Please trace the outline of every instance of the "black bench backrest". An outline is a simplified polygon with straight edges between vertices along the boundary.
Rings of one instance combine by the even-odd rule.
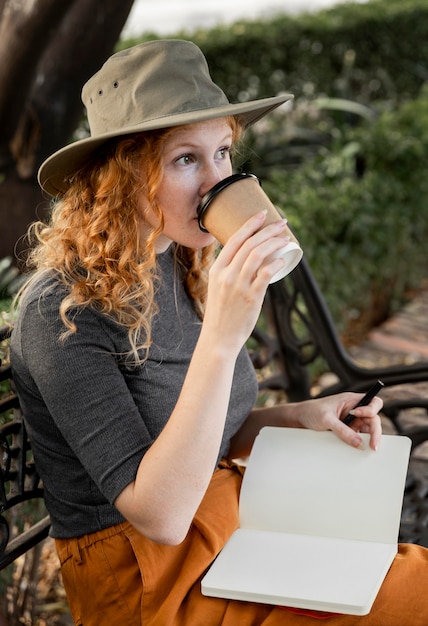
[[[336,329],[329,310],[305,258],[299,264],[288,277],[269,286],[264,308],[270,324],[269,337],[264,337],[265,347],[269,346],[270,357],[279,363],[282,375],[272,377],[272,387],[283,387],[289,401],[299,401],[312,397],[309,367],[321,356],[327,369],[337,377],[337,382],[321,391],[319,395],[328,395],[346,390],[359,391],[366,391],[370,384],[380,378],[387,387],[404,384],[428,381],[428,361],[406,365],[367,368],[358,366],[349,355],[343,345]]]
[[[22,532],[18,531],[17,536],[13,537],[13,530],[6,513],[18,504],[38,498],[43,498],[43,487],[34,465],[30,444],[22,417],[17,396],[14,391],[9,362],[0,362],[0,383],[2,390],[0,398],[0,570],[8,565],[48,535],[50,525],[49,516],[45,517]],[[8,339],[10,334],[10,327],[0,327],[0,345]]]

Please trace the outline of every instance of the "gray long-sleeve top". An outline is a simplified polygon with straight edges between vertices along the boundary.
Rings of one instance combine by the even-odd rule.
[[[162,430],[176,404],[199,333],[201,324],[181,283],[175,275],[173,255],[168,251],[158,257],[162,279],[161,287],[155,296],[160,310],[153,323],[153,343],[147,360],[141,367],[129,366],[125,356],[129,349],[127,330],[92,308],[86,308],[76,314],[77,331],[64,341],[58,339],[65,329],[59,317],[59,307],[65,293],[53,276],[46,276],[25,293],[11,340],[11,357],[14,377],[32,444],[36,465],[45,486],[45,499],[52,521],[52,537],[74,537],[100,530],[124,520],[112,503],[120,492],[135,478],[141,458]],[[231,437],[239,428],[253,407],[257,393],[256,375],[244,348],[238,358],[219,458],[227,454]]]

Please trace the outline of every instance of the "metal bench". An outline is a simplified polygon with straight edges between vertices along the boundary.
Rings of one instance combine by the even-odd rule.
[[[351,359],[341,342],[322,295],[306,261],[302,261],[289,277],[269,287],[263,311],[264,325],[258,325],[252,336],[251,352],[254,364],[260,373],[260,393],[268,391],[280,392],[290,401],[297,401],[347,390],[365,391],[374,380],[381,378],[386,387],[428,381],[428,362],[410,365],[375,368],[361,368]],[[43,496],[43,488],[34,466],[30,445],[11,378],[10,366],[6,363],[0,367],[0,384],[12,385],[0,400],[0,416],[7,413],[9,421],[0,427],[0,444],[2,451],[0,462],[0,570],[48,535],[50,525],[48,516],[13,537],[6,516],[17,504]],[[405,497],[399,540],[428,545],[428,484],[413,477],[410,467]],[[410,436],[414,449],[428,439],[428,418],[423,426],[407,427],[400,419],[401,412],[411,407],[420,407],[428,414],[428,397],[416,397],[410,400],[393,399],[386,403],[382,413],[394,424],[396,433]],[[311,367],[318,357],[323,357],[328,370],[336,375],[338,381],[314,394],[311,376]],[[4,327],[0,329],[0,344],[8,339],[11,329]]]
[[[45,516],[41,520],[31,523],[29,527],[21,530],[20,525],[15,523],[15,516],[8,517],[8,513],[14,513],[21,503],[43,498],[43,487],[35,468],[31,452],[31,445],[28,438],[16,394],[13,389],[13,382],[11,378],[11,369],[9,363],[0,363],[0,383],[3,391],[0,398],[0,416],[5,418],[0,426],[0,571],[35,545],[48,536],[50,524],[49,517]],[[9,338],[10,332],[10,327],[0,327],[0,344]]]

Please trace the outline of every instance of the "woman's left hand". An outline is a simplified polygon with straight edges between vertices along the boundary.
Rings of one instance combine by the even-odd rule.
[[[331,430],[342,440],[352,446],[357,447],[361,446],[362,440],[358,433],[370,433],[370,446],[373,450],[377,449],[382,432],[381,423],[379,414],[384,402],[377,396],[366,406],[353,409],[364,395],[345,391],[339,394],[301,402],[293,405],[293,418],[304,428],[320,431],[325,430]],[[350,426],[345,425],[342,420],[352,411],[355,417]]]

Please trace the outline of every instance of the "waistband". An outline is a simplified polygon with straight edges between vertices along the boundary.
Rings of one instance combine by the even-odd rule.
[[[79,563],[82,563],[81,555],[81,551],[91,546],[100,541],[108,539],[124,532],[129,523],[127,521],[119,524],[75,538],[68,538],[64,539],[60,538],[55,538],[55,544],[58,557],[62,565],[67,560],[72,557]]]

